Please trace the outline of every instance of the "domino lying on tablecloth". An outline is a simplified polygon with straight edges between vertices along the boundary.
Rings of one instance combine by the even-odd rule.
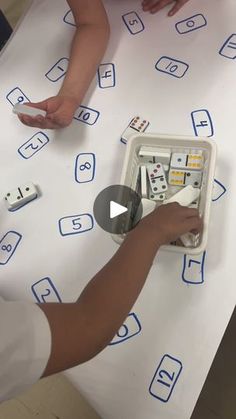
[[[129,138],[123,170],[121,183],[131,187],[142,196],[143,217],[154,210],[157,206],[173,202],[177,202],[181,205],[199,209],[204,221],[204,228],[202,234],[195,236],[192,232],[180,237],[180,241],[173,243],[168,246],[163,246],[168,250],[173,250],[179,252],[186,252],[186,247],[188,247],[188,253],[199,253],[205,249],[207,241],[210,208],[214,176],[216,156],[216,146],[214,142],[204,138],[168,136],[155,134],[146,134],[138,133]],[[117,242],[121,243],[125,235],[112,236]],[[138,220],[134,220],[135,225]]]

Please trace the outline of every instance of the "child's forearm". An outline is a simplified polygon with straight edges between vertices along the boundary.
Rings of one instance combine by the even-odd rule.
[[[77,30],[72,43],[69,66],[65,79],[58,95],[70,96],[75,100],[76,106],[79,106],[96,72],[98,66],[105,52],[109,38],[109,26],[108,23],[106,25],[90,24],[81,24]]]
[[[77,304],[45,304],[41,306],[49,321],[52,333],[52,352],[44,376],[69,368],[86,361],[93,357],[107,346],[124,321],[142,289],[159,246],[156,240],[151,240],[147,233],[138,228],[131,233],[115,255],[108,263],[88,284],[79,298]]]

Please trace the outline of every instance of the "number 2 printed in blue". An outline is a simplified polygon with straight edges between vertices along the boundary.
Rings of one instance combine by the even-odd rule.
[[[81,105],[78,109],[74,117],[74,119],[78,120],[89,125],[94,125],[97,121],[101,113],[95,110]]]
[[[179,22],[175,24],[176,29],[179,34],[183,34],[194,31],[203,27],[207,25],[207,22],[205,18],[202,14],[197,14],[195,15],[190,17]]]
[[[157,62],[155,66],[156,70],[167,74],[177,78],[181,78],[184,76],[187,71],[189,67],[189,65],[181,61],[180,61],[166,56],[162,56]]]
[[[75,178],[76,182],[81,183],[86,183],[90,182],[94,179],[95,173],[96,162],[95,155],[94,153],[81,153],[77,156],[75,166]]]
[[[22,238],[22,235],[14,231],[10,231],[4,235],[0,242],[0,265],[6,265],[13,255]]]
[[[8,93],[6,97],[9,102],[14,106],[17,104],[22,104],[26,102],[30,102],[30,101],[24,93],[19,87],[16,87]]]
[[[19,154],[24,158],[27,159],[31,158],[31,157],[39,151],[49,142],[49,137],[48,139],[47,135],[40,131],[41,132],[38,132],[25,143],[18,149]]]
[[[192,122],[195,135],[197,136],[201,136],[210,137],[214,135],[214,130],[212,120],[209,111],[205,109],[200,109],[192,112],[191,115]]]
[[[183,262],[183,266],[182,277],[183,281],[189,284],[201,284],[204,282],[205,264],[206,251],[205,250],[202,254],[194,256],[194,258],[189,255],[184,255]]]
[[[89,214],[79,214],[81,215],[76,215],[64,217],[59,220],[59,229],[60,233],[62,236],[73,235],[83,233],[92,229],[94,225],[93,217]]]
[[[113,63],[103,63],[105,64],[101,64],[98,69],[98,79],[99,87],[103,89],[108,88],[114,87],[116,83],[115,74],[115,67]]]
[[[222,47],[219,52],[219,54],[226,58],[231,59],[236,59],[236,34],[232,34],[226,41]]]
[[[142,21],[136,12],[133,11],[123,15],[122,18],[127,28],[132,35],[135,35],[143,31],[144,29],[144,25]]]
[[[179,360],[167,354],[163,356],[163,357],[157,369],[150,385],[149,390],[150,394],[154,397],[165,403],[169,401],[174,388],[182,370],[182,364]]]
[[[127,340],[131,338],[140,333],[141,329],[141,325],[139,320],[135,313],[130,313],[126,319],[126,320],[117,333],[110,344],[111,345],[115,345]]]
[[[50,278],[43,278],[37,282],[32,285],[31,288],[33,294],[35,298],[39,303],[54,302],[61,302],[61,299],[57,290],[55,286]]]

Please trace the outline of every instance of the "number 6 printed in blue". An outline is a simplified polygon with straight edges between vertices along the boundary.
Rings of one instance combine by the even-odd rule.
[[[95,155],[94,153],[81,153],[77,156],[75,166],[75,178],[76,182],[81,183],[86,183],[90,182],[94,179],[96,162]]]
[[[178,379],[183,367],[181,362],[171,356],[166,354],[163,357],[158,367],[150,385],[149,390],[150,394],[154,397],[165,403],[169,401],[171,395]]]
[[[61,235],[63,236],[72,235],[76,234],[83,233],[92,229],[94,225],[93,217],[89,214],[79,214],[81,215],[76,215],[64,217],[59,220],[59,230]]]

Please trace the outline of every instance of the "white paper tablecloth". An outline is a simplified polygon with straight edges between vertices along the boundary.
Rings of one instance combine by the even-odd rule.
[[[31,101],[42,100],[58,92],[69,53],[69,47],[74,30],[72,17],[66,1],[35,0],[14,36],[0,58],[0,112],[1,116],[0,193],[2,198],[7,191],[30,180],[40,187],[41,197],[14,213],[8,213],[2,200],[0,211],[1,216],[0,259],[0,294],[6,298],[39,301],[74,301],[89,280],[118,249],[109,236],[96,225],[93,215],[93,202],[98,193],[105,187],[119,182],[125,149],[125,145],[120,142],[120,135],[132,117],[140,114],[150,121],[149,132],[195,135],[208,135],[218,144],[218,156],[208,246],[206,253],[196,258],[161,251],[155,261],[144,289],[127,320],[110,346],[92,361],[69,372],[70,377],[104,419],[189,419],[235,305],[236,286],[234,272],[236,190],[235,175],[236,44],[235,25],[236,5],[234,0],[192,0],[173,18],[166,18],[167,9],[154,16],[143,12],[138,0],[107,0],[106,5],[112,28],[110,45],[102,62],[110,65],[100,67],[100,82],[96,76],[81,106],[91,109],[80,108],[71,126],[60,131],[43,131],[23,126],[12,113],[12,103],[23,100],[24,95]],[[94,174],[88,170],[88,182],[84,183],[86,170],[79,170],[88,159],[95,160]]]

